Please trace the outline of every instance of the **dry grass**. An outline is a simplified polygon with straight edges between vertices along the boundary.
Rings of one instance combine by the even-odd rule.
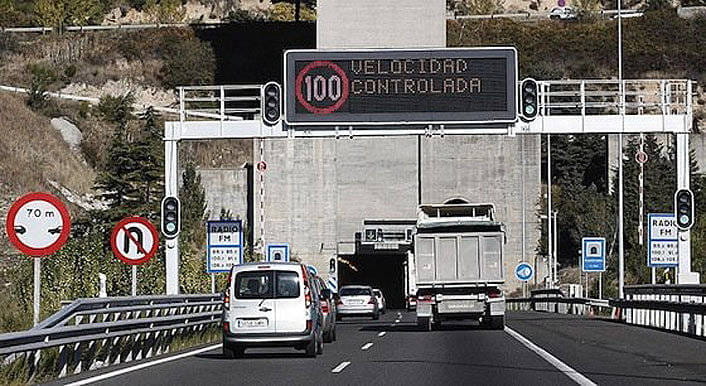
[[[48,118],[38,115],[27,107],[22,97],[0,93],[0,164],[0,179],[4,186],[4,192],[18,194],[29,191],[50,189],[47,180],[52,180],[79,194],[85,194],[91,191],[95,177],[94,171],[69,149],[58,131],[51,126]]]

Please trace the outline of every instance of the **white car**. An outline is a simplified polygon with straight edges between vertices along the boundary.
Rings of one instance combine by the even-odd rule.
[[[340,288],[339,293],[340,298],[338,302],[337,319],[339,320],[344,316],[371,316],[375,320],[379,319],[380,313],[377,300],[373,293],[373,289],[369,286],[345,286]]]
[[[386,311],[386,300],[381,290],[377,289],[373,289],[373,293],[377,301],[378,307],[378,308],[383,315]]]
[[[549,14],[549,18],[553,20],[576,20],[578,17],[577,13],[575,12],[573,8],[566,6],[562,7],[556,7],[551,10]]]
[[[223,326],[223,355],[229,358],[241,357],[247,347],[292,347],[305,351],[307,356],[314,357],[323,352],[323,339],[322,316],[319,295],[313,282],[314,277],[310,275],[304,265],[296,263],[273,262],[275,263],[251,263],[234,266],[231,271],[224,297],[222,322]]]

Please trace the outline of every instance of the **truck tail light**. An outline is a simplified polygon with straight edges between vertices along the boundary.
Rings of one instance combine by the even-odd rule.
[[[420,303],[433,303],[434,301],[434,299],[432,295],[425,295],[423,296],[419,296],[416,300]]]
[[[230,325],[228,321],[224,321],[223,324],[223,331],[226,332],[230,332]]]

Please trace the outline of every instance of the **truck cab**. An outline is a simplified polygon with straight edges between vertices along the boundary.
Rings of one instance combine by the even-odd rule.
[[[494,204],[464,204],[432,204],[419,206],[414,245],[415,282],[417,290],[417,322],[420,327],[431,330],[445,321],[471,319],[479,320],[482,326],[493,329],[504,329],[505,298],[501,287],[505,280],[503,268],[505,233],[504,224],[495,220]]]

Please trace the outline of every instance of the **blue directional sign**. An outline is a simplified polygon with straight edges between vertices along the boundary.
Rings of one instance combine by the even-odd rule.
[[[603,272],[606,270],[605,255],[605,238],[591,237],[582,238],[582,272]]]
[[[268,262],[276,262],[274,261],[289,262],[290,260],[290,251],[289,244],[285,243],[279,244],[268,244],[266,250],[267,252],[266,257]]]
[[[523,262],[516,266],[515,271],[515,275],[518,280],[523,281],[527,281],[531,280],[534,274],[534,268],[529,263]]]

